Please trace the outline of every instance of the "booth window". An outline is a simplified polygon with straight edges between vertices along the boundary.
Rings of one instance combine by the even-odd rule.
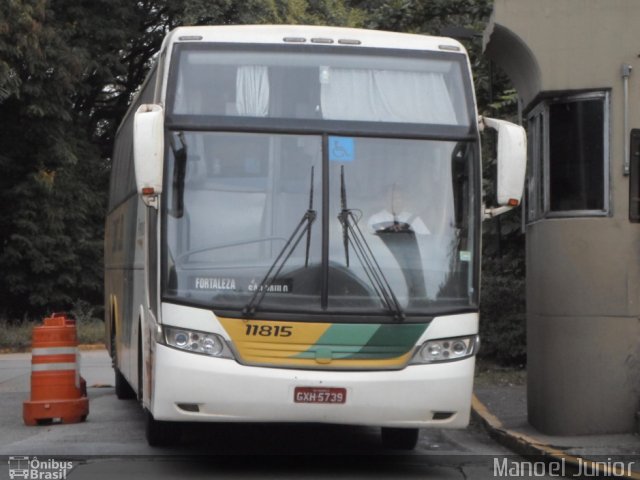
[[[609,207],[608,122],[609,99],[607,92],[594,92],[586,94],[562,96],[543,101],[531,111],[527,118],[529,142],[529,168],[527,184],[527,218],[529,222],[544,218],[607,215]]]

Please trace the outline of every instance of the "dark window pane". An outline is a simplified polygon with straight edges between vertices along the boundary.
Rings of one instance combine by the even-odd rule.
[[[550,211],[591,210],[604,210],[604,186],[603,173],[604,151],[604,102],[600,99],[557,104],[551,104],[550,109]]]
[[[543,189],[544,171],[544,119],[542,113],[537,113],[528,120],[528,152],[527,175],[527,219],[530,223],[542,217],[544,213],[544,193]]]

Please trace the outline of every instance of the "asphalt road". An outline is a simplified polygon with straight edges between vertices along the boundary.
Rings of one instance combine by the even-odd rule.
[[[0,355],[0,479],[31,469],[29,478],[109,479],[222,478],[379,478],[485,479],[498,477],[495,462],[518,462],[522,460],[491,440],[481,428],[473,424],[464,431],[422,430],[417,450],[408,454],[386,450],[381,447],[378,428],[311,425],[202,424],[186,426],[178,448],[150,448],[145,441],[143,413],[137,402],[116,400],[113,387],[113,373],[106,350],[82,351],[82,375],[87,381],[91,409],[87,421],[79,424],[27,427],[22,421],[22,403],[30,398],[30,354]]]

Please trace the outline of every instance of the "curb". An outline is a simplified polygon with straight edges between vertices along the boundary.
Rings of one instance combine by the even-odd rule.
[[[601,462],[597,462],[569,454],[562,450],[543,443],[534,437],[505,428],[502,423],[474,394],[472,398],[472,414],[483,426],[494,440],[518,454],[525,456],[541,456],[561,461],[576,468],[580,466],[587,466],[599,476],[613,477],[640,480],[640,472],[632,472],[628,475],[623,471],[608,467]]]

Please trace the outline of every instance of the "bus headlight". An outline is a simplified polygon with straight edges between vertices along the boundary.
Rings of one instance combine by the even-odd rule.
[[[419,347],[410,364],[423,364],[447,362],[459,360],[473,356],[477,351],[480,343],[478,335],[460,337],[430,340],[425,342],[421,347]]]
[[[220,336],[216,334],[190,330],[181,328],[171,327],[164,326],[164,338],[166,345],[182,350],[215,357],[226,358],[234,358],[224,339]]]

